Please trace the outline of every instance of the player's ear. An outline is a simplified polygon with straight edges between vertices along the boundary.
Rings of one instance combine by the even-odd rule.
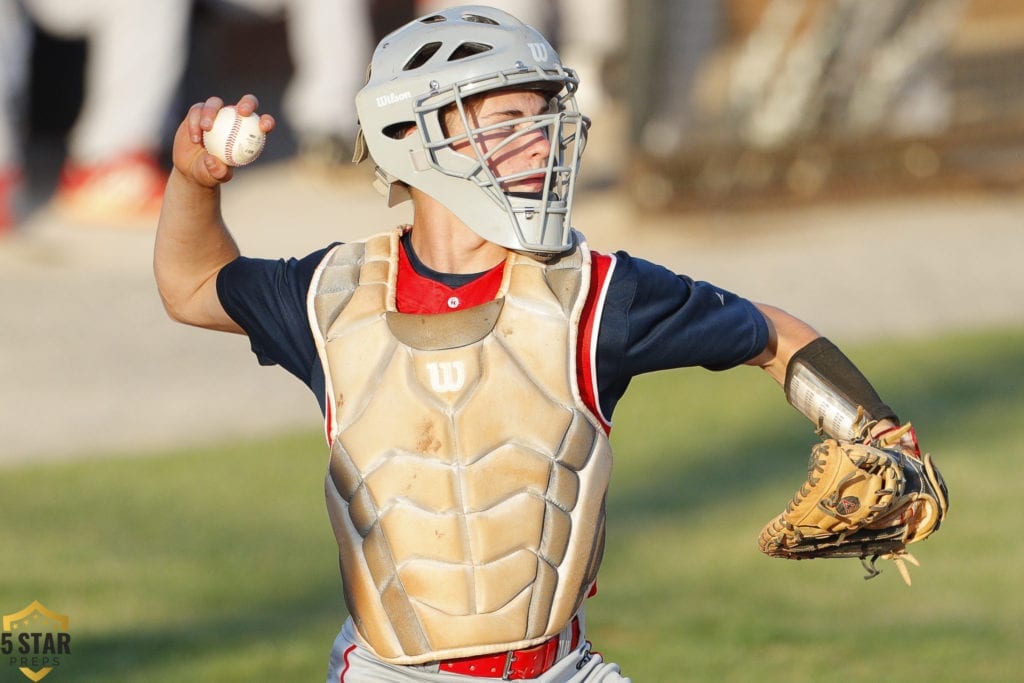
[[[412,134],[416,129],[416,124],[413,122],[404,122],[391,125],[383,131],[386,136],[396,140],[405,138]],[[357,134],[352,160],[355,163],[360,163],[369,157],[369,152],[361,127]]]
[[[416,124],[410,121],[393,124],[383,130],[384,135],[393,139],[397,140],[405,138],[412,134],[417,128]]]

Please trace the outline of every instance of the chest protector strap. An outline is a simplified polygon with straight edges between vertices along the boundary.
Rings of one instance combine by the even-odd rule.
[[[590,255],[584,243],[556,262],[542,262],[520,254],[509,255],[497,297],[489,303],[450,313],[407,316],[394,308],[400,231],[334,248],[320,266],[310,291],[311,324],[327,376],[330,464],[324,487],[338,546],[347,605],[362,639],[379,657],[396,664],[413,664],[527,647],[558,633],[578,611],[597,574],[603,549],[606,493],[611,469],[611,453],[606,433],[580,399],[575,367],[579,320],[589,283]]]

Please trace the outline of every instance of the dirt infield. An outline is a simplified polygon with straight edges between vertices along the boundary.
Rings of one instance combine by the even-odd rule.
[[[174,445],[267,434],[286,428],[315,428],[319,423],[315,400],[301,384],[279,369],[259,368],[244,338],[173,325],[163,314],[150,271],[153,225],[117,229],[77,227],[41,210],[17,234],[0,241],[0,463],[74,457],[97,453],[143,453]],[[616,192],[599,192],[580,198],[574,222],[598,251],[622,249],[761,301],[776,304],[805,319],[839,343],[883,337],[924,336],[938,331],[1024,324],[1024,276],[1020,262],[1024,247],[1024,198],[1009,195],[932,197],[754,212],[642,217]],[[302,255],[332,240],[352,240],[406,220],[405,209],[388,210],[363,177],[310,183],[288,161],[244,170],[225,193],[225,215],[245,253],[257,256]]]

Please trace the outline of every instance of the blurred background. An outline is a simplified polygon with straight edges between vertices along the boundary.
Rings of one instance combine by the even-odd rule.
[[[1024,83],[1024,7],[1009,0],[898,0],[894,2],[769,0],[717,3],[647,1],[630,4],[632,46],[625,64],[639,77],[629,81],[630,133],[636,150],[631,192],[642,204],[660,206],[847,198],[871,194],[972,187],[1016,187],[1024,177]]]
[[[582,104],[596,122],[586,177],[594,186],[618,185],[640,209],[655,210],[747,205],[966,188],[1017,188],[1024,179],[1024,9],[1014,0],[655,0],[541,3],[522,0],[502,4],[550,35],[566,61],[583,75]],[[187,105],[214,93],[230,99],[252,89],[283,123],[267,153],[272,158],[296,157],[342,166],[349,156],[355,120],[344,104],[361,82],[366,56],[377,38],[416,15],[448,3],[429,0],[294,2],[287,0],[173,0],[165,12],[150,8],[130,39],[96,29],[86,16],[79,24],[54,19],[53,0],[1,0],[12,6],[0,19],[23,24],[21,35],[6,29],[6,116],[15,134],[6,147],[0,132],[0,189],[0,202],[11,205],[0,216],[23,216],[40,205],[81,191],[67,171],[108,167],[117,157],[151,156],[165,170],[172,132]],[[119,67],[104,64],[104,55],[133,40],[146,42],[151,49]],[[80,202],[71,217],[103,224],[96,199]],[[160,176],[137,184],[135,206],[153,210],[144,200],[160,189]],[[149,130],[134,131],[132,103],[145,95],[151,102],[138,110]],[[128,180],[96,185],[96,192],[131,194]],[[91,0],[96,17],[123,1]],[[105,143],[81,140],[88,132]],[[308,111],[319,101],[320,118]],[[159,43],[167,55],[152,54]]]

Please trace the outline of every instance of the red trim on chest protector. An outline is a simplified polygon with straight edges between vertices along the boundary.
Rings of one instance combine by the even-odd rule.
[[[505,262],[500,263],[465,285],[454,288],[418,274],[409,260],[403,244],[399,251],[396,303],[399,312],[413,314],[428,314],[452,312],[485,303],[494,299],[502,280]]]
[[[597,341],[600,313],[597,308],[602,301],[602,294],[607,287],[612,263],[612,257],[592,251],[592,263],[588,296],[581,314],[577,355],[577,379],[582,401],[600,421],[606,433],[610,433],[611,425],[604,420],[598,407],[599,398],[596,394],[596,369],[593,364],[596,360],[595,346]]]

